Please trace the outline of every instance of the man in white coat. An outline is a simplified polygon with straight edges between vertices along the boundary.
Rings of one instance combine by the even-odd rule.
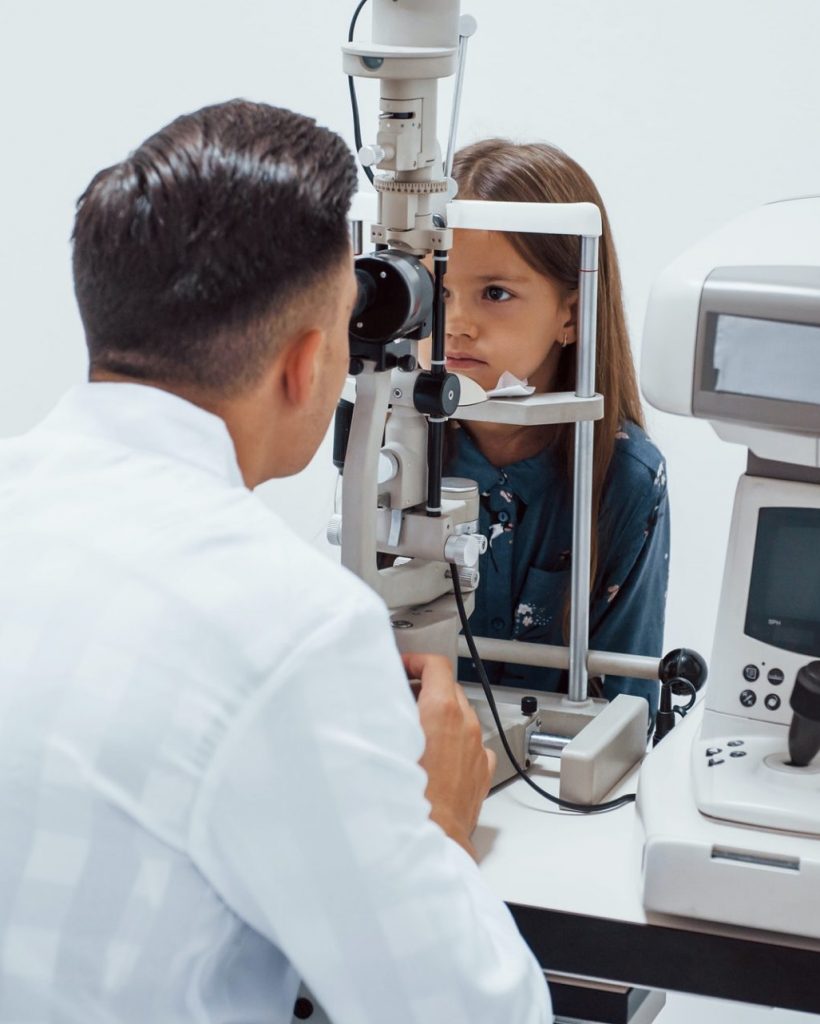
[[[401,665],[384,606],[361,582],[305,545],[252,492],[258,483],[300,471],[316,451],[338,398],[348,362],[347,325],[356,291],[345,219],[357,177],[344,142],[306,117],[238,100],[181,117],[94,179],[79,202],[73,242],[75,286],[90,356],[90,382],[71,390],[39,426],[0,449],[0,1022],[76,1023],[289,1022],[302,978],[338,1024],[539,1024],[552,1018],[546,984],[504,905],[484,887],[469,842],[492,769],[476,721],[443,659],[417,655]],[[408,686],[407,674],[422,679],[417,705]]]

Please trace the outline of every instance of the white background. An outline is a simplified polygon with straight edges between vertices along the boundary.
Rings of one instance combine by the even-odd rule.
[[[772,199],[820,191],[820,136],[817,131],[819,3],[810,0],[463,0],[462,8],[479,18],[479,34],[472,40],[459,141],[466,142],[491,134],[556,142],[586,166],[604,195],[619,249],[636,358],[648,291],[656,274],[680,251],[738,213]],[[142,139],[181,112],[240,95],[309,113],[352,140],[346,87],[338,54],[354,4],[351,0],[49,0],[0,0],[0,356],[0,436],[20,432],[38,420],[67,386],[84,378],[85,354],[72,292],[68,243],[75,201],[95,171],[119,160]],[[703,423],[650,412],[651,433],[668,458],[673,522],[672,563],[666,647],[691,645],[709,656],[734,484],[744,465],[745,452],[719,441]],[[266,495],[308,538],[320,542],[335,483],[326,446],[302,478],[267,485]],[[809,1020],[800,1015],[670,997],[663,1024]],[[374,95],[369,86],[361,91],[365,140],[374,134]],[[359,28],[366,34],[370,23],[365,9]]]

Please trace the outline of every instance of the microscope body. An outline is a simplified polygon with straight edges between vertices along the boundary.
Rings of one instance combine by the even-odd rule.
[[[519,694],[498,695],[508,706],[504,728],[522,765],[529,761],[531,735],[541,729],[554,756],[561,756],[561,797],[579,803],[596,803],[645,754],[648,705],[643,699],[622,694],[610,703],[590,699],[587,692],[591,507],[593,425],[603,414],[603,397],[594,392],[600,211],[592,204],[485,203],[452,201],[457,189],[450,176],[466,43],[477,27],[472,18],[460,15],[458,0],[373,0],[371,41],[349,43],[343,49],[343,70],[351,77],[380,80],[379,128],[375,140],[360,146],[359,158],[368,169],[376,195],[356,197],[351,215],[355,251],[360,252],[365,222],[376,251],[356,257],[361,296],[350,325],[351,355],[341,513],[331,524],[328,536],[342,547],[342,562],[381,595],[390,611],[399,650],[444,653],[455,666],[461,650],[461,616],[453,583],[457,578],[468,619],[478,578],[478,560],[488,540],[477,532],[478,492],[474,482],[442,479],[445,426],[449,418],[529,425],[575,422],[575,437],[570,643],[565,649],[500,640],[486,658],[569,669],[569,694],[540,694],[534,711],[523,712]],[[445,352],[444,279],[454,228],[576,235],[580,237],[578,367],[575,392],[534,395],[521,400],[490,399],[472,380],[447,372]],[[454,73],[456,80],[447,156],[444,161],[436,137],[437,81]],[[658,659],[596,653],[604,672],[657,678]],[[467,694],[487,728],[485,743],[497,743],[483,691]],[[418,369],[418,342],[433,331],[430,368]],[[516,772],[499,746],[497,784]],[[431,256],[432,274],[419,261]]]

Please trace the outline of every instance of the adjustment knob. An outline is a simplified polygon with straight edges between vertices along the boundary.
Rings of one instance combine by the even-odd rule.
[[[358,153],[359,159],[362,165],[366,167],[377,165],[388,159],[391,159],[395,154],[394,148],[390,146],[384,147],[377,144],[370,144],[362,146]]]
[[[528,715],[536,713],[538,709],[538,703],[536,697],[531,695],[528,695],[521,698],[521,710],[523,714]]]
[[[463,534],[456,536],[452,536],[446,541],[444,551],[445,560],[459,566],[474,568],[479,563],[479,558],[486,546],[486,537],[478,534]]]
[[[480,575],[478,571],[475,567],[461,566],[454,566],[454,569],[457,573],[462,592],[470,592],[477,589],[480,579]]]
[[[448,373],[442,375],[434,374],[428,371],[422,371],[417,377],[413,395],[414,405],[417,411],[425,415],[435,417],[450,417],[459,406],[461,393],[460,381],[457,375]]]
[[[342,516],[338,514],[334,514],[329,520],[326,532],[326,538],[331,545],[337,546],[341,546],[342,540]]]

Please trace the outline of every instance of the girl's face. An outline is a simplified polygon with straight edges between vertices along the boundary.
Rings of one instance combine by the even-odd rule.
[[[527,378],[537,391],[549,391],[552,385],[562,342],[574,343],[577,293],[532,269],[501,233],[457,229],[445,279],[446,297],[446,357],[448,370],[468,376],[486,390],[494,389],[503,371],[509,371],[519,378]]]

